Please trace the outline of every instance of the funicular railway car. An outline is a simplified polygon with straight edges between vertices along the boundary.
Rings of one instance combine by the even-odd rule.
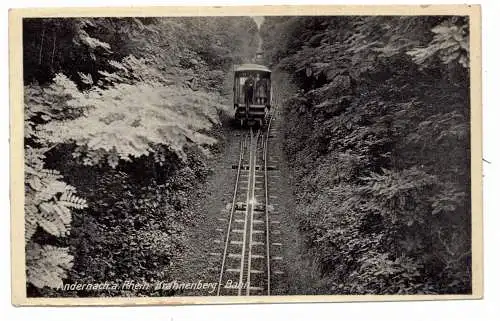
[[[270,111],[272,94],[271,85],[271,70],[262,65],[256,64],[243,64],[235,67],[234,72],[234,85],[233,89],[234,99],[235,119],[240,122],[240,126],[258,124],[260,127],[264,122],[267,113]]]

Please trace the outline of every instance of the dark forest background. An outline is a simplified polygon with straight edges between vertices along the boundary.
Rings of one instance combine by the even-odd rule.
[[[471,293],[470,123],[469,48],[468,18],[456,16],[409,16],[319,17],[267,17],[262,27],[264,51],[274,70],[290,74],[298,91],[285,105],[287,155],[295,174],[295,191],[301,228],[307,240],[312,259],[316,264],[322,279],[316,285],[322,293],[359,294]]]
[[[93,284],[107,281],[120,284],[125,280],[153,282],[169,279],[171,262],[183,252],[186,241],[184,231],[197,214],[189,206],[209,172],[206,163],[211,154],[219,148],[220,132],[213,130],[221,125],[219,117],[230,104],[226,101],[232,85],[228,81],[232,65],[248,61],[254,56],[257,45],[257,26],[250,17],[108,18],[23,19],[23,53],[25,93],[26,247],[28,296],[57,296],[96,295],[96,292],[57,291],[62,284],[75,282]],[[98,292],[101,296],[148,295],[172,295],[159,291],[118,290]]]

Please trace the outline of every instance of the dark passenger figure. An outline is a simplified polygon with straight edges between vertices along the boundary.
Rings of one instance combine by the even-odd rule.
[[[260,104],[264,104],[266,103],[267,95],[267,82],[265,78],[261,78],[261,79],[257,81],[256,85],[257,95],[257,103]]]
[[[245,81],[244,86],[245,102],[246,112],[246,116],[248,117],[250,105],[251,104],[253,103],[254,85],[254,80],[252,76],[251,76]]]

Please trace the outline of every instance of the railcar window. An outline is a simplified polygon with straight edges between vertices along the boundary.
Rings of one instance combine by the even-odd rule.
[[[239,85],[237,89],[237,103],[242,104],[244,104],[244,84],[248,77],[239,77],[238,80]]]
[[[244,86],[246,81],[251,75],[255,81],[254,85],[255,87],[253,94],[252,102],[260,104],[264,104],[268,101],[270,94],[270,74],[263,72],[238,72],[235,78],[235,103],[240,104],[244,104],[245,102],[244,91],[245,93]],[[258,83],[259,88],[256,87]]]

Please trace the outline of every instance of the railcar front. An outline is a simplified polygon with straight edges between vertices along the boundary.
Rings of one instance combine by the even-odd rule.
[[[244,64],[236,67],[234,73],[234,88],[233,86],[234,101],[235,119],[240,122],[240,126],[258,124],[260,127],[264,122],[264,120],[271,107],[271,71],[266,67],[262,65],[252,64]]]

